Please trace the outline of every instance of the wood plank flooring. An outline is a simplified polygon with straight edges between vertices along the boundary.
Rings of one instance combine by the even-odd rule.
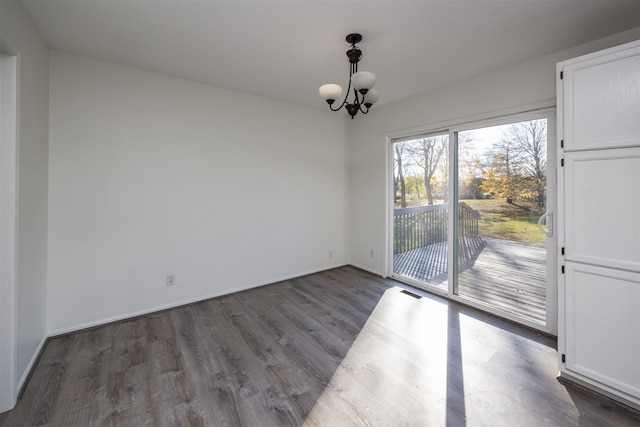
[[[555,341],[518,326],[352,267],[344,267],[56,338],[49,341],[16,409],[0,415],[1,426],[339,426],[639,426],[640,414],[578,386],[566,386],[557,381]],[[407,288],[422,298],[400,292]]]
[[[546,261],[544,248],[497,239],[483,238],[484,243],[472,260],[461,267],[458,282],[458,291],[459,295],[478,301],[543,325],[546,320]],[[447,286],[447,274],[448,270],[446,242],[441,242],[394,256],[394,273],[438,286]]]

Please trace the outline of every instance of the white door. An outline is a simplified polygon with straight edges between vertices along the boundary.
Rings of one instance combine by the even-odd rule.
[[[559,64],[558,98],[559,140],[563,142],[559,180],[559,242],[561,249],[559,280],[559,353],[561,374],[582,381],[607,392],[634,406],[640,405],[640,41]]]

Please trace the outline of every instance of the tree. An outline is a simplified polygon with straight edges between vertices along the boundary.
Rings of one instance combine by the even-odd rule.
[[[521,188],[519,157],[512,140],[505,139],[493,144],[491,151],[488,154],[488,168],[484,175],[485,180],[481,185],[481,189],[486,193],[490,194],[495,197],[505,198],[509,204],[518,199],[518,196],[521,192]]]
[[[406,192],[405,169],[407,165],[403,163],[404,146],[404,142],[399,142],[394,144],[395,155],[394,156],[394,193],[397,199],[398,190],[400,190],[401,207],[403,208],[407,206],[406,199]]]
[[[434,193],[432,180],[437,169],[441,159],[446,156],[448,149],[448,135],[439,135],[416,140],[409,150],[409,152],[415,164],[422,172],[428,204],[432,205],[434,201]]]
[[[435,196],[439,190],[441,194],[446,191],[447,170],[446,161],[440,161],[448,157],[448,135],[441,135],[393,143],[393,171],[395,198],[397,203],[402,207],[406,207],[412,198],[422,199],[422,194],[426,194],[427,204],[433,204]]]
[[[479,155],[474,146],[472,136],[469,132],[458,132],[458,194],[460,199],[475,199],[482,198],[483,194],[480,185],[484,180],[483,176],[484,172],[484,165]]]
[[[407,194],[412,196],[415,192],[415,198],[418,200],[422,199],[422,188],[424,188],[424,183],[422,177],[418,175],[413,171],[412,171],[405,177],[407,190]]]
[[[546,119],[540,119],[513,124],[507,129],[508,137],[513,141],[523,160],[521,166],[526,179],[523,185],[528,192],[533,194],[536,201],[541,208],[545,206],[546,197],[547,143],[547,124]]]
[[[519,199],[531,199],[536,201],[539,207],[544,207],[546,196],[546,119],[541,119],[516,123],[509,126],[498,143],[494,144],[488,156],[488,165],[481,188],[485,192],[506,199],[509,204]]]

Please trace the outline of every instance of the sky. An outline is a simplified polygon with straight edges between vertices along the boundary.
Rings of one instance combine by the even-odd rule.
[[[509,124],[504,125],[475,129],[461,132],[468,135],[472,138],[472,145],[476,152],[482,158],[488,150],[492,147],[493,143],[500,141],[503,134],[508,128]]]

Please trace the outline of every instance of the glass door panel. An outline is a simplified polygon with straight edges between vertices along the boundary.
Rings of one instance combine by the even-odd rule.
[[[546,321],[547,287],[546,247],[549,230],[545,228],[547,205],[547,118],[542,118],[503,125],[456,132],[457,142],[457,190],[455,196],[457,207],[457,262],[453,293],[537,324],[544,325]]]
[[[446,292],[448,288],[448,239],[450,195],[449,190],[449,138],[448,134],[433,134],[393,141],[393,189],[394,197],[393,220],[393,275],[409,281],[418,286],[428,288],[437,288]]]

